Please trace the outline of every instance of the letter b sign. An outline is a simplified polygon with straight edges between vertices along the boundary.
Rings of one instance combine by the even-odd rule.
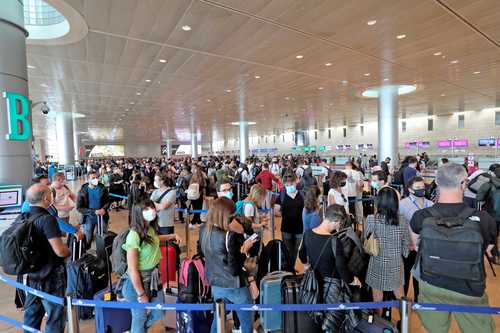
[[[31,134],[31,129],[30,124],[28,119],[29,113],[29,101],[27,97],[23,95],[17,93],[9,92],[4,92],[3,96],[6,100],[7,109],[8,129],[8,133],[6,136],[6,140],[13,141],[23,141],[28,140]]]

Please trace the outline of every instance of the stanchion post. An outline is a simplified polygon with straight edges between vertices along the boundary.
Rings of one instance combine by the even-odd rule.
[[[409,329],[410,321],[409,323],[410,312],[411,310],[410,303],[407,299],[403,298],[402,298],[400,302],[401,325],[401,333],[409,333]]]
[[[270,213],[270,225],[272,236],[272,240],[276,239],[275,238],[275,219],[274,206],[275,205],[271,204]]]
[[[190,236],[189,230],[190,218],[190,212],[188,208],[186,208],[184,212],[185,226],[185,232],[186,250],[186,255],[189,259],[189,254],[190,242],[189,244]]]
[[[241,183],[237,183],[237,201],[240,201],[241,199]]]
[[[226,331],[226,316],[225,303],[223,299],[217,299],[215,303],[215,310],[217,329],[217,333],[225,333]]]
[[[67,295],[66,300],[66,309],[67,315],[68,329],[68,333],[79,333],[79,329],[78,312],[75,306],[72,305],[72,297]]]

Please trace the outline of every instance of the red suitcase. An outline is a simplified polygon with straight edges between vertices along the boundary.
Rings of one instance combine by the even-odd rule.
[[[177,259],[178,253],[177,246],[170,242],[160,244],[162,259],[160,262],[160,272],[161,282],[163,286],[167,286],[167,278],[169,282],[173,282],[177,281],[176,275],[177,273]],[[168,264],[168,270],[166,269]]]

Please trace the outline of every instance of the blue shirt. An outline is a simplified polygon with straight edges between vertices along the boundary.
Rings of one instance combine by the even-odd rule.
[[[101,209],[101,189],[98,187],[92,188],[88,187],[88,199],[89,209]]]
[[[319,214],[316,211],[308,212],[306,208],[304,208],[302,214],[303,225],[304,231],[305,232],[306,230],[314,228],[320,225],[321,221]]]
[[[413,168],[408,166],[403,171],[404,190],[405,197],[409,195],[407,188],[409,182],[413,177],[417,176],[417,170]]]
[[[424,205],[422,206],[418,203],[416,197],[411,195],[405,198],[400,201],[399,206],[399,212],[401,219],[401,221],[405,223],[405,225],[409,227],[411,232],[410,222],[415,212],[422,209],[430,207],[433,205],[433,202],[424,198]],[[412,244],[412,240],[410,240],[411,248],[415,248],[416,244]]]

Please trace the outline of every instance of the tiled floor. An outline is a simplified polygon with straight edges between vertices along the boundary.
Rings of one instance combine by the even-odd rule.
[[[22,321],[22,312],[16,310],[13,302],[14,290],[11,286],[0,286],[0,314],[6,316]],[[487,286],[491,306],[500,306],[500,292],[499,279],[492,276],[491,271],[488,266],[487,270],[488,278]],[[111,212],[110,229],[116,232],[122,231],[127,225],[127,218],[126,211],[116,212]],[[411,333],[417,333],[426,332],[422,327],[417,315],[412,312],[411,319]],[[95,332],[94,320],[80,321],[80,332],[87,333]],[[195,245],[198,238],[198,230],[189,230],[190,237],[189,244],[189,254],[193,255],[196,247]],[[7,333],[19,332],[20,330],[0,321],[0,333]],[[186,230],[183,224],[178,223],[175,227],[176,232],[185,240]],[[164,331],[159,322],[149,331],[155,333]],[[271,234],[268,229],[264,236],[264,242],[266,242],[271,238]],[[498,331],[500,331],[500,316],[496,316],[495,319]],[[454,321],[450,332],[459,332],[455,322]],[[276,218],[276,228],[279,230],[280,219]],[[76,213],[72,217],[72,221],[78,221],[78,217]],[[296,268],[301,269],[299,261]],[[276,232],[276,236],[279,237],[279,232]]]

